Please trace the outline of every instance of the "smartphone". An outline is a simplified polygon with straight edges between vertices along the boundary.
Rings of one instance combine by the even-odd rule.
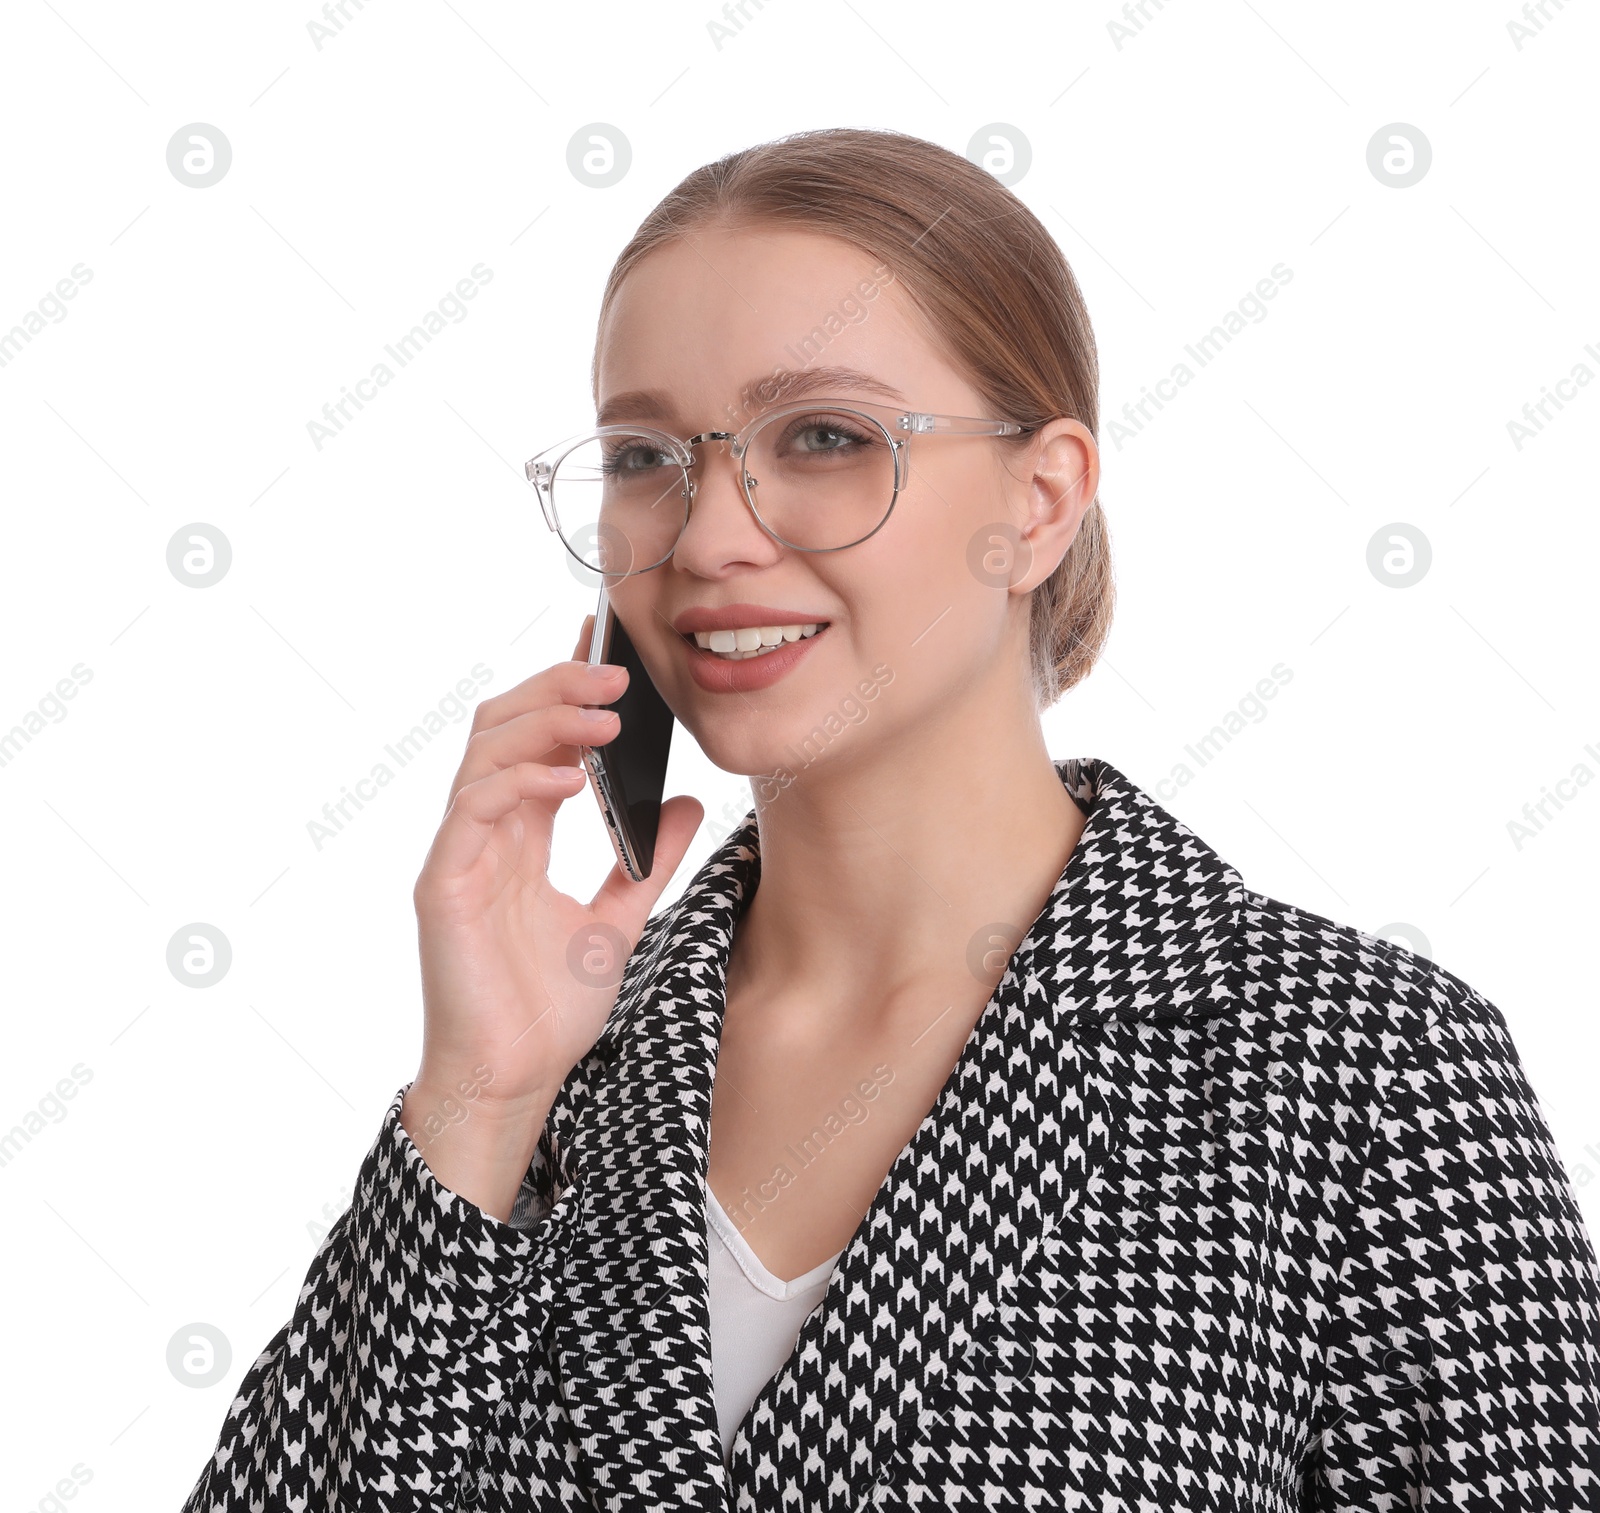
[[[589,706],[614,709],[620,719],[619,734],[602,748],[580,746],[583,761],[620,865],[631,879],[642,882],[651,872],[675,717],[650,678],[624,628],[612,609],[606,589],[602,584],[591,634],[589,664],[608,663],[625,667],[630,675],[625,692],[609,705]]]

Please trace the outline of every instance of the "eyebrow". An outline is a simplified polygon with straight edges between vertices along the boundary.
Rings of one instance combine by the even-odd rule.
[[[743,409],[749,414],[762,405],[773,405],[794,398],[843,390],[875,394],[896,403],[906,403],[904,396],[892,386],[860,370],[838,366],[821,366],[801,370],[777,369],[743,384],[740,394]],[[608,398],[597,410],[596,425],[605,425],[627,420],[658,420],[674,418],[672,396],[660,389],[629,390]]]

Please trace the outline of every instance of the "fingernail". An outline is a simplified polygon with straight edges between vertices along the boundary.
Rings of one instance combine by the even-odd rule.
[[[596,722],[608,720],[613,717],[613,711],[606,709],[582,708],[581,713],[585,719]]]
[[[587,668],[587,672],[590,677],[599,680],[608,679],[623,669],[613,664],[590,664]]]

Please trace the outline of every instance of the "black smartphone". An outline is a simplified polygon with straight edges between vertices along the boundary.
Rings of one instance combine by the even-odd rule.
[[[614,615],[606,589],[602,584],[591,635],[589,662],[621,665],[629,671],[625,692],[608,706],[620,716],[619,734],[602,748],[580,747],[582,758],[620,865],[631,879],[642,882],[651,871],[675,717],[650,678],[620,620]]]

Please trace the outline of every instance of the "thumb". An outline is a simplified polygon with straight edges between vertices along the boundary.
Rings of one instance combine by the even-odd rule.
[[[676,872],[704,817],[704,805],[690,795],[677,795],[661,806],[651,872],[643,881],[634,882],[617,862],[590,904],[596,914],[617,926],[635,943],[659,897]]]

